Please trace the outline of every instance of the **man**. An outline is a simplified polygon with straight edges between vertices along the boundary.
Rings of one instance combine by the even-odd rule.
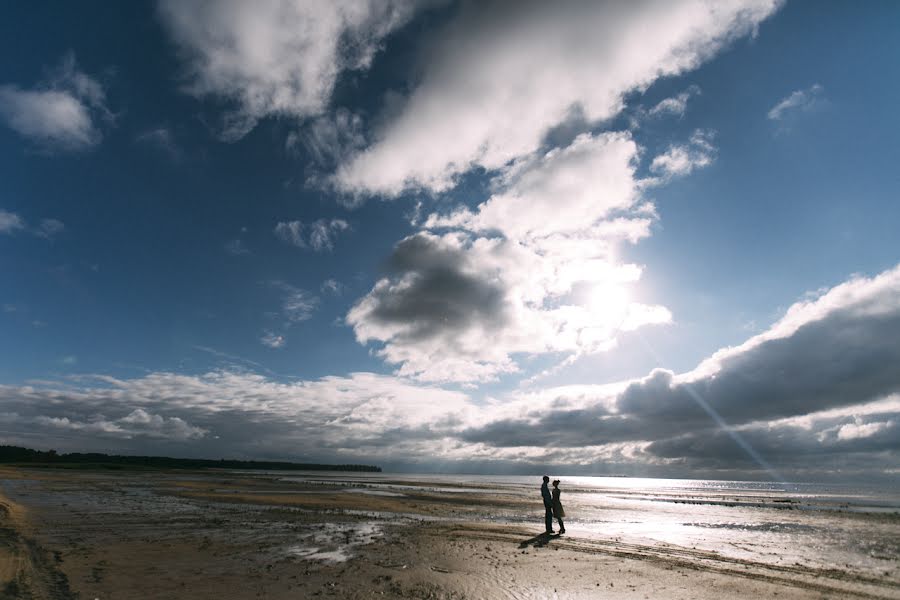
[[[543,482],[541,488],[541,493],[545,510],[545,531],[550,534],[554,533],[552,528],[553,508],[552,495],[548,488],[548,484],[550,479],[546,474],[543,478]]]

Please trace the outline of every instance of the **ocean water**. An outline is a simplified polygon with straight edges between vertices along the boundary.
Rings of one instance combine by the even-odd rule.
[[[853,485],[611,477],[555,477],[561,479],[562,500],[567,514],[567,536],[610,540],[627,547],[666,551],[686,550],[711,553],[729,559],[785,566],[848,570],[878,579],[900,579],[900,488]],[[534,525],[536,533],[543,529],[543,510],[539,491],[540,477],[472,475],[353,474],[347,473],[299,475],[285,472],[281,480],[344,486],[348,492],[384,495],[468,495],[472,503],[484,502],[492,508],[479,513],[477,519],[498,524]],[[473,518],[467,515],[458,518],[472,522]]]

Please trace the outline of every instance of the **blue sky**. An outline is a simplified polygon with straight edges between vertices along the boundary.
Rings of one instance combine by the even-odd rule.
[[[900,10],[892,3],[679,2],[635,4],[571,3],[559,8],[437,2],[309,3],[271,0],[252,11],[243,3],[31,4],[4,6],[0,29],[0,117],[0,428],[5,443],[70,450],[349,461],[365,458],[394,468],[521,471],[550,467],[574,472],[812,478],[889,476],[899,469],[900,378],[895,374],[900,303],[897,117]],[[760,450],[769,471],[743,450],[735,435]]]

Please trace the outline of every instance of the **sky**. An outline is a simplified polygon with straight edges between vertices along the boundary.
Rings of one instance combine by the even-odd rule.
[[[0,278],[0,442],[45,450],[377,464],[392,471],[606,474],[639,476],[895,482],[900,470],[900,212],[899,129],[900,6],[893,2],[841,3],[766,0],[518,3],[390,0],[221,2],[164,0],[138,3],[6,3],[0,11]]]

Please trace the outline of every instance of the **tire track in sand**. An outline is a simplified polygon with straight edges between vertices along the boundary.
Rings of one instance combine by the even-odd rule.
[[[70,589],[67,577],[59,568],[55,558],[51,558],[50,553],[26,534],[28,527],[25,509],[4,497],[0,496],[0,549],[2,553],[0,560],[0,572],[3,576],[0,586],[0,600],[14,599],[21,600],[76,600],[77,596]]]

